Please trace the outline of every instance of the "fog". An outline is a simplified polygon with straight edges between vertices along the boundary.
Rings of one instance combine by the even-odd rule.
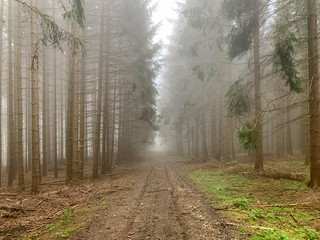
[[[306,25],[303,18],[295,18],[306,13],[306,6],[297,0],[289,4],[270,1],[252,4],[242,8],[232,1],[164,1],[114,0],[62,1],[23,2],[17,0],[2,2],[0,15],[3,19],[0,51],[1,65],[1,154],[2,178],[10,187],[18,175],[22,185],[25,176],[47,175],[52,172],[56,178],[60,172],[66,172],[66,183],[83,176],[85,167],[92,168],[91,176],[95,178],[110,171],[116,165],[138,159],[147,148],[199,161],[214,159],[228,161],[234,159],[239,155],[247,155],[252,160],[257,171],[263,171],[263,156],[291,157],[297,154],[308,163],[310,159],[310,142],[317,141],[310,134],[312,114],[311,107],[319,108],[310,99],[317,99],[319,94],[311,91],[315,98],[309,96],[309,78],[312,74],[308,68],[307,34],[310,27]]]

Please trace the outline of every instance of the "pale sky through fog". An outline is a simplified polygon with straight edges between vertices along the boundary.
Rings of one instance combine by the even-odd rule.
[[[158,3],[157,7],[154,12],[153,15],[153,23],[157,23],[161,22],[161,25],[157,35],[155,38],[155,42],[161,40],[164,44],[168,44],[169,42],[168,37],[171,35],[173,27],[173,23],[169,21],[177,18],[177,12],[175,12],[176,6],[176,0],[153,0],[152,2],[153,4]]]
[[[177,8],[177,4],[176,4],[178,0],[153,0],[152,3],[154,4],[158,3],[158,4],[153,14],[152,20],[155,24],[160,23],[160,27],[158,30],[157,34],[154,39],[155,42],[161,41],[162,42],[166,45],[170,44],[169,43],[169,38],[172,33],[173,29],[173,24],[175,24],[171,21],[177,19],[178,15],[178,13],[174,10]],[[155,140],[155,144],[152,149],[155,150],[161,150],[162,146],[161,145],[161,140],[158,132]],[[156,80],[156,84],[159,86],[161,84],[162,78],[162,74],[164,69],[162,69],[162,70],[159,74]],[[167,51],[166,46],[164,46],[162,52],[163,55],[166,55]]]

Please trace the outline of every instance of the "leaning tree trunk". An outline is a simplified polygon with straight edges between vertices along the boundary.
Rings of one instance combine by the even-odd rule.
[[[317,28],[317,0],[307,0],[308,18],[308,53],[309,69],[310,91],[309,95],[310,127],[310,181],[309,186],[312,188],[318,188],[320,185],[320,124],[319,93],[319,64],[318,51]]]

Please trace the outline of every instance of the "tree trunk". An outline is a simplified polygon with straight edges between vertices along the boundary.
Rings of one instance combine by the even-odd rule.
[[[48,113],[47,104],[48,93],[47,88],[47,71],[46,67],[47,63],[46,59],[47,59],[45,46],[43,46],[43,52],[42,56],[43,62],[42,60],[43,65],[42,78],[42,87],[43,85],[42,94],[42,177],[46,177],[48,172],[47,169],[47,160],[48,156],[47,145],[48,145],[47,140],[47,111]]]
[[[3,64],[3,53],[2,49],[3,45],[3,35],[4,34],[0,34],[0,104],[1,102],[0,107],[0,188],[2,185],[2,180],[1,182],[2,177],[2,173],[1,175],[2,169],[2,128],[2,84],[3,78],[2,74]],[[2,33],[3,31],[3,26],[4,4],[4,0],[1,0],[0,11],[0,32]]]
[[[230,143],[231,151],[233,159],[236,159],[236,155],[234,143],[234,119],[232,118],[229,119],[230,123]]]
[[[74,62],[73,49],[69,49],[68,64],[68,97],[67,110],[66,131],[66,184],[68,184],[72,181],[73,175],[73,138],[72,132],[73,134],[73,106],[74,106],[73,102],[74,86],[73,87],[74,81]]]
[[[293,152],[292,139],[291,124],[289,122],[291,118],[290,110],[287,109],[287,120],[288,122],[286,127],[287,133],[287,139],[286,143],[287,147],[286,150],[287,148],[287,155],[292,156],[293,156]],[[289,107],[289,104],[287,104],[287,107]]]
[[[22,55],[21,57],[22,51],[21,53],[22,47],[22,37],[21,14],[21,10],[20,6],[17,6],[17,26],[16,49],[16,57],[15,61],[16,65],[15,67],[16,71],[17,91],[17,111],[18,117],[17,115],[18,125],[18,185],[21,190],[25,190],[24,173],[24,168],[23,147],[23,119],[22,100],[23,102],[22,95],[22,75],[21,71]]]
[[[72,177],[72,178],[78,181],[82,179],[82,173],[80,168],[78,152],[79,150],[79,140],[78,142],[79,126],[79,54],[78,49],[73,49],[73,79],[72,77],[73,85],[73,92],[72,97],[73,95],[72,118],[72,159],[73,165],[72,172],[73,170]],[[79,37],[79,27],[73,20],[72,25],[73,33],[75,37]]]
[[[8,96],[7,107],[8,115],[7,119],[8,123],[8,140],[7,145],[8,143],[7,157],[8,179],[8,187],[12,187],[14,178],[15,159],[16,161],[15,157],[14,144],[15,146],[14,137],[14,121],[13,104],[14,106],[13,97],[13,65],[12,36],[12,1],[9,1],[8,6],[8,53],[9,57],[8,58]]]
[[[82,58],[81,63],[81,68],[80,89],[80,116],[79,120],[80,128],[80,133],[79,138],[80,136],[79,149],[79,162],[80,166],[79,167],[83,176],[84,166],[84,161],[85,155],[84,157],[84,152],[85,142],[88,140],[85,140],[85,110],[86,94],[85,89],[86,91],[86,58]],[[83,29],[83,39],[87,38],[86,37],[86,31],[87,30]]]
[[[116,116],[116,108],[117,90],[117,74],[115,77],[114,83],[113,100],[112,118],[111,135],[111,144],[109,152],[110,152],[110,156],[108,162],[108,171],[111,171],[111,169],[113,162],[114,154],[115,142],[115,138]]]
[[[195,124],[195,158],[198,159],[199,157],[199,124],[198,117],[196,117]]]
[[[202,139],[203,156],[203,162],[207,162],[209,160],[208,149],[207,140],[207,136],[206,131],[207,133],[206,120],[206,115],[204,112],[201,116],[201,123]]]
[[[53,74],[54,90],[53,95],[54,93],[54,101],[53,99],[54,104],[53,123],[53,155],[54,173],[54,177],[57,178],[58,178],[58,159],[57,153],[58,155],[57,148],[57,137],[58,139],[57,132],[57,117],[58,119],[57,110],[57,56],[56,51],[54,51],[53,62],[54,60],[53,67]],[[55,18],[55,4],[53,1],[53,18]]]
[[[256,145],[255,156],[255,164],[254,169],[259,173],[263,173],[264,170],[263,165],[263,129],[262,122],[263,120],[261,102],[261,77],[260,54],[260,27],[257,23],[256,29],[255,30],[253,42],[254,46],[254,78],[255,100],[255,116],[256,124],[255,128],[257,132],[258,136]],[[260,10],[258,5],[256,15],[255,13],[256,22],[259,23],[260,22]]]
[[[102,94],[102,85],[103,71],[104,61],[103,57],[104,49],[104,40],[105,30],[104,32],[105,26],[104,28],[105,20],[104,22],[105,14],[104,1],[102,1],[101,15],[100,30],[100,37],[99,56],[99,60],[98,81],[98,88],[97,109],[97,120],[94,137],[94,141],[93,162],[93,167],[92,178],[97,180],[98,176],[98,169],[100,150],[100,144],[101,122],[101,116]]]
[[[317,0],[307,0],[308,18],[308,50],[309,72],[310,87],[309,98],[310,124],[310,181],[309,186],[312,188],[318,188],[320,185],[320,120],[319,97],[319,64],[318,51],[317,28]]]
[[[211,154],[213,158],[218,159],[217,142],[217,137],[216,120],[216,109],[214,106],[211,111]]]
[[[31,15],[31,51],[32,65],[31,69],[32,73],[32,128],[32,180],[31,193],[36,195],[39,191],[40,175],[40,151],[39,128],[39,102],[38,89],[39,85],[38,80],[38,65],[37,36],[37,18],[36,14],[32,10]],[[36,0],[31,0],[31,7],[36,7]]]

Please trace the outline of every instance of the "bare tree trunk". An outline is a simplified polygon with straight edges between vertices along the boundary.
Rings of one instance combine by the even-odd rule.
[[[216,109],[214,106],[211,111],[211,154],[213,158],[218,159],[217,142],[217,137],[216,120]]]
[[[292,139],[292,135],[290,122],[289,124],[288,122],[286,128],[287,132],[287,139],[286,143],[287,147],[287,155],[293,156],[293,152]],[[290,110],[287,110],[287,121],[290,121],[291,117]],[[290,104],[287,104],[287,108],[289,105]]]
[[[73,87],[74,81],[74,61],[73,50],[69,48],[68,65],[68,97],[67,110],[66,131],[66,184],[68,184],[72,181],[73,175],[73,138],[72,140],[73,134],[73,106],[74,106],[73,102],[74,86]]]
[[[219,134],[218,143],[217,160],[219,160],[220,162],[223,152],[223,122],[224,114],[223,107],[224,109],[223,92],[223,84],[221,81],[220,86],[220,90],[219,103],[220,101],[219,108]]]
[[[233,159],[236,159],[236,156],[234,142],[234,119],[232,118],[229,119],[230,123],[230,143],[231,151]]]
[[[39,85],[38,80],[38,62],[37,37],[37,18],[35,13],[31,11],[31,51],[32,65],[31,69],[32,73],[32,180],[31,193],[36,195],[39,191],[40,175],[40,151],[39,130],[39,102],[38,89]],[[31,0],[31,7],[36,7],[36,0]]]
[[[109,163],[109,165],[108,170],[111,171],[111,169],[113,161],[114,156],[115,140],[115,130],[116,124],[115,126],[116,116],[116,108],[117,90],[117,74],[115,77],[114,83],[113,100],[112,120],[111,133],[111,144],[109,152],[110,152]]]
[[[203,156],[203,162],[207,162],[209,159],[208,149],[207,140],[207,133],[206,135],[207,130],[206,123],[206,115],[204,112],[201,116],[201,122],[202,136],[202,140]]]
[[[21,68],[22,58],[21,54],[22,46],[22,41],[21,14],[21,10],[20,6],[17,6],[17,25],[16,48],[16,57],[15,61],[16,65],[15,67],[16,71],[17,91],[17,110],[18,118],[17,116],[18,124],[18,185],[21,190],[25,190],[24,173],[24,169],[23,146],[23,119],[22,100],[23,102],[22,95],[22,77]]]
[[[103,71],[104,61],[103,57],[104,49],[104,42],[105,26],[104,28],[105,20],[105,5],[103,0],[102,3],[101,13],[100,34],[100,39],[99,54],[99,58],[98,89],[97,110],[97,122],[95,130],[95,134],[93,157],[93,168],[92,177],[93,179],[97,179],[99,174],[98,171],[99,158],[100,150],[100,143],[101,123],[101,119],[102,91],[102,85]]]
[[[79,167],[83,176],[84,166],[84,151],[85,143],[87,140],[85,138],[85,112],[86,92],[85,94],[86,86],[86,58],[82,58],[81,63],[81,69],[80,88],[80,119],[79,117],[80,125],[80,133],[79,138],[80,136],[79,149],[79,162],[80,166]],[[87,38],[86,37],[86,31],[87,30],[83,29],[83,39]]]
[[[53,155],[54,173],[54,177],[57,178],[58,178],[58,158],[57,153],[58,155],[57,148],[57,137],[58,139],[57,132],[57,117],[58,119],[57,110],[57,56],[56,51],[54,51],[53,62],[54,60],[53,66],[53,70],[54,94],[54,101],[53,99],[54,104],[53,123]],[[53,1],[53,18],[55,18],[55,5]]]
[[[258,134],[258,139],[257,139],[255,155],[256,159],[255,160],[255,164],[254,168],[258,173],[262,173],[264,171],[263,162],[263,128],[262,123],[263,119],[262,112],[261,104],[262,106],[261,99],[261,77],[260,54],[260,29],[259,31],[260,26],[257,24],[254,35],[254,41],[253,39],[254,49],[254,76],[255,82],[254,80],[255,98],[255,112],[256,124],[255,128]],[[260,21],[260,10],[258,5],[256,12],[256,16],[255,16],[257,23],[261,22]]]
[[[196,159],[199,158],[199,126],[198,122],[199,122],[197,117],[196,116],[195,123],[195,155]]]
[[[2,49],[3,45],[3,35],[4,34],[0,34],[0,188],[2,185],[2,180],[1,182],[2,176],[1,171],[2,173],[2,84],[3,78],[2,74],[3,64],[3,53]],[[3,31],[3,24],[4,6],[4,0],[1,0],[0,11],[0,32],[2,33]]]
[[[108,121],[108,100],[107,100],[109,96],[108,93],[108,86],[106,86],[105,93],[104,107],[103,116],[103,127],[102,151],[102,157],[101,170],[101,174],[105,174],[109,165],[109,154],[108,147],[109,141],[107,140],[108,130],[109,132],[108,126],[109,128]]]
[[[72,178],[76,180],[80,180],[83,178],[82,174],[83,174],[80,168],[78,152],[79,148],[78,146],[79,144],[78,138],[79,130],[79,76],[79,56],[78,49],[73,49],[73,61],[74,59],[73,66],[73,79],[72,77],[73,85],[73,104],[72,108],[73,112],[72,123],[72,155],[73,169]],[[79,37],[79,27],[73,20],[72,25],[72,29],[74,30],[73,34],[77,37]]]
[[[177,136],[177,144],[178,150],[177,148],[178,154],[179,156],[183,157],[184,155],[183,137],[183,125],[180,121],[180,123],[178,123]]]
[[[8,125],[8,146],[7,157],[8,179],[8,187],[11,187],[13,184],[14,176],[15,160],[16,160],[14,156],[15,156],[14,145],[15,145],[14,138],[14,121],[13,104],[14,106],[13,97],[13,64],[12,35],[12,1],[9,1],[8,6],[8,53],[9,57],[8,58],[8,99],[7,103],[8,119],[7,117]]]
[[[309,99],[310,121],[310,181],[309,185],[313,188],[318,188],[320,185],[320,165],[319,161],[320,157],[320,120],[319,97],[319,60],[318,56],[317,23],[317,0],[307,0],[308,18],[308,48],[309,70],[310,88]]]
[[[43,46],[42,63],[43,63],[42,86],[43,86],[42,93],[42,177],[46,177],[48,172],[47,169],[47,159],[48,155],[47,146],[47,114],[47,99],[48,95],[47,86],[47,71],[46,67],[47,63],[46,59],[47,59],[45,46]]]
[[[61,101],[60,106],[61,104],[60,111],[60,152],[60,162],[63,163],[65,162],[64,155],[64,139],[66,139],[64,135],[64,111],[65,111],[64,107],[65,103],[64,92],[64,83],[63,78],[61,73],[61,78],[60,85],[61,83],[60,95],[61,99],[59,100]],[[62,68],[62,65],[61,66]],[[69,92],[69,89],[68,90]]]

